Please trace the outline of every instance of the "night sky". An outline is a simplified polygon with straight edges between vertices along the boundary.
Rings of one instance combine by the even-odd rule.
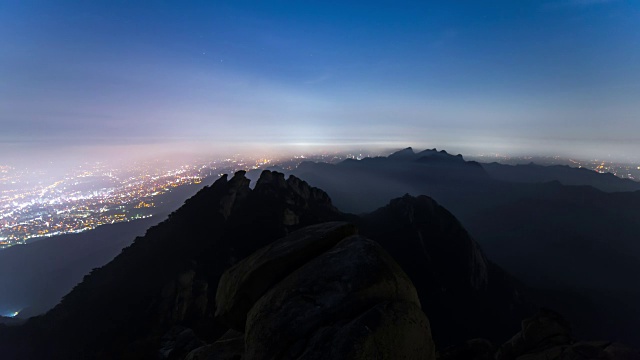
[[[150,156],[181,152],[271,149],[325,149],[337,147],[439,147],[455,152],[548,153],[571,156],[640,159],[640,1],[588,0],[517,1],[150,1],[59,1],[1,0],[0,5],[0,163],[22,158]]]

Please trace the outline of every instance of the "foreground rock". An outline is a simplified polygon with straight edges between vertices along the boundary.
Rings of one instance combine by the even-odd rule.
[[[93,271],[65,297],[60,304],[43,316],[30,319],[25,325],[8,328],[0,325],[0,359],[156,359],[160,357],[176,358],[190,346],[189,331],[171,331],[180,327],[192,330],[196,338],[208,343],[220,337],[229,328],[215,321],[215,290],[223,272],[239,260],[293,231],[306,226],[340,219],[341,215],[332,205],[327,194],[294,177],[285,180],[282,174],[265,171],[253,190],[249,186],[250,182],[242,170],[231,177],[223,176],[209,186],[205,187],[163,222],[149,229],[144,236],[138,238],[107,265]]]
[[[519,330],[525,305],[514,280],[485,258],[478,246],[453,215],[429,198],[405,196],[370,215],[359,217],[341,213],[333,206],[327,194],[292,176],[285,180],[282,174],[265,171],[252,190],[243,171],[228,179],[226,175],[198,193],[162,223],[154,227],[104,267],[94,270],[52,311],[21,326],[7,327],[0,325],[0,352],[2,359],[237,359],[280,359],[293,357],[303,359],[433,359],[432,325],[439,347],[459,344],[470,338],[485,338],[499,345]],[[618,344],[553,343],[549,350],[560,346],[563,354],[602,354],[622,358],[630,353]],[[546,352],[527,334],[511,346],[511,356],[517,358]],[[468,344],[467,353],[484,354],[496,352],[483,341]],[[354,236],[354,226],[339,221],[355,222],[362,236]]]
[[[559,314],[550,310],[542,309],[534,316],[523,320],[521,330],[496,351],[494,347],[488,340],[482,339],[471,340],[459,346],[454,346],[439,350],[437,360],[640,360],[640,352],[621,344],[608,341],[577,341],[572,337],[569,323]]]
[[[543,309],[536,315],[522,321],[522,330],[500,347],[495,357],[496,360],[587,360],[595,359],[608,360],[640,360],[640,352],[618,343],[612,343],[607,341],[577,342],[572,338],[569,324],[563,317],[552,311]]]
[[[244,356],[248,359],[434,359],[434,347],[428,320],[421,309],[415,287],[396,262],[375,242],[360,236],[349,236],[355,229],[347,223],[326,223],[302,229],[258,251],[227,271],[220,281],[216,302],[219,307],[219,316],[231,326],[236,327],[245,318]],[[193,358],[213,345],[192,351],[189,356]],[[240,306],[233,305],[234,301],[240,301]],[[275,270],[271,273],[264,271],[270,268]],[[249,313],[239,314],[244,308]]]
[[[240,331],[244,331],[247,313],[254,304],[267,290],[306,262],[326,251],[344,238],[357,232],[354,225],[343,222],[331,222],[310,226],[298,231],[256,252],[235,266],[226,271],[221,278],[216,295],[216,317],[221,319],[231,327]]]
[[[212,344],[200,347],[201,348],[196,349],[189,353],[185,360],[240,360],[244,355],[244,334],[233,330],[230,330],[219,339]]]

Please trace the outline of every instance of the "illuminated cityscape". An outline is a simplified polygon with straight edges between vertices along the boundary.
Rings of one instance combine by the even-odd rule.
[[[101,225],[134,220],[173,210],[164,208],[163,196],[185,185],[205,186],[201,184],[205,178],[212,177],[211,181],[225,173],[233,173],[239,170],[249,170],[275,165],[274,160],[263,156],[252,158],[237,156],[211,161],[194,161],[190,164],[176,165],[160,162],[135,163],[124,167],[115,167],[102,163],[84,164],[62,178],[47,175],[46,171],[23,170],[8,166],[0,166],[0,249],[19,244],[23,244],[32,239],[85,231]],[[332,155],[311,156],[301,155],[277,162],[278,166],[288,170],[295,168],[300,162],[307,160],[334,162],[359,155]]]
[[[0,167],[0,248],[24,243],[31,239],[89,230],[101,225],[133,220],[153,216],[162,210],[163,196],[184,185],[200,184],[206,177],[267,164],[270,160],[262,159],[251,165],[248,160],[237,158],[173,166],[160,162],[140,163],[122,168],[114,168],[102,163],[84,164],[62,178],[47,178],[47,173],[23,170],[7,166]]]
[[[38,174],[7,167],[2,168],[0,203],[0,248],[22,243],[30,239],[84,231],[95,228],[100,225],[132,220],[152,216],[155,197],[168,192],[179,185],[200,182],[205,169],[187,165],[177,169],[160,171],[139,168],[136,175],[130,175],[135,169],[120,170],[112,169],[99,163],[85,166],[61,179],[52,179],[48,182],[43,180],[36,182],[25,180],[42,174]]]
[[[209,184],[202,181],[213,182],[217,177],[225,173],[276,166],[285,170],[294,170],[302,161],[318,161],[336,163],[347,158],[360,159],[381,154],[356,151],[347,153],[334,153],[315,155],[299,155],[276,159],[264,156],[248,157],[237,155],[228,158],[209,161],[201,160],[179,165],[156,161],[116,167],[101,163],[84,164],[62,177],[49,176],[44,170],[26,170],[8,166],[0,166],[0,249],[27,242],[32,239],[85,231],[103,225],[149,217],[174,210],[166,208],[166,196],[186,185],[201,187]],[[493,154],[467,157],[483,162],[495,161],[508,164],[533,162],[544,165],[567,165],[587,168],[601,173],[608,172],[620,177],[636,180],[640,179],[640,165],[614,163],[600,160],[581,161],[559,157],[516,157]]]

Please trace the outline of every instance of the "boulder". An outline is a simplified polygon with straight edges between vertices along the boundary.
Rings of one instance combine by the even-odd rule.
[[[352,236],[343,240],[333,248],[308,262],[275,285],[256,302],[247,315],[245,344],[247,358],[276,359],[297,358],[306,352],[309,344],[325,344],[326,351],[335,346],[340,349],[340,358],[359,359],[357,354],[366,348],[372,358],[413,358],[410,354],[421,352],[423,359],[434,359],[433,345],[428,327],[405,334],[405,329],[412,328],[408,324],[418,319],[414,309],[421,307],[415,288],[407,276],[397,264],[377,243],[359,236]],[[424,338],[416,344],[422,351],[417,351],[414,347],[402,348],[396,347],[402,337],[414,338],[423,336],[415,334],[423,334]],[[387,350],[378,349],[380,353],[375,352],[377,346],[396,349],[393,357],[387,357]],[[368,337],[357,333],[364,328],[372,334]],[[396,302],[413,304],[385,306],[379,305]],[[377,324],[367,329],[367,320]],[[403,307],[408,310],[401,316],[397,316]],[[418,323],[428,324],[425,316]],[[386,310],[380,315],[374,315],[381,310]],[[346,341],[350,337],[355,341]],[[373,313],[366,313],[376,308]]]
[[[496,355],[496,360],[508,360],[515,359],[522,355],[529,354],[541,353],[549,349],[571,344],[572,340],[570,334],[570,325],[561,315],[553,311],[546,309],[542,309],[539,313],[532,317],[522,321],[522,330],[501,346]],[[553,351],[554,353],[558,351],[562,352],[562,347]]]
[[[161,339],[161,343],[158,355],[159,359],[181,359],[193,350],[204,345],[204,344],[195,334],[192,329],[181,326],[174,326],[166,333],[165,333]]]
[[[230,330],[213,343],[205,346],[200,347],[190,352],[184,360],[239,360],[243,358],[244,354],[244,334],[234,330]]]
[[[640,351],[628,347],[620,343],[612,343],[604,347],[604,351],[609,355],[611,359],[622,360],[640,360]]]
[[[313,335],[308,341],[305,350],[299,358],[307,360],[340,359],[356,359],[360,360],[377,359],[434,359],[434,345],[431,339],[430,327],[427,317],[415,303],[403,301],[393,301],[379,304],[367,310],[362,314],[345,324],[340,323],[322,328]]]
[[[226,220],[228,218],[237,205],[237,203],[241,203],[246,197],[248,197],[251,191],[249,187],[251,181],[245,177],[246,171],[237,171],[231,180],[227,182],[227,188],[226,192],[222,197],[219,204],[220,212]],[[222,177],[226,179],[226,174]]]
[[[257,300],[274,285],[307,262],[326,251],[343,239],[357,232],[354,225],[344,222],[330,222],[311,226],[295,232],[257,251],[226,271],[220,280],[216,294],[216,317],[232,328],[241,331],[245,329],[246,315]]]

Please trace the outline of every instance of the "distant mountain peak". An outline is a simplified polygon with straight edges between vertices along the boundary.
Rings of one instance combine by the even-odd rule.
[[[400,159],[398,158],[404,159],[411,158],[415,157],[415,153],[412,148],[413,147],[407,147],[407,148],[397,151],[388,156],[388,158],[393,158]]]
[[[416,153],[411,146],[393,153],[386,158],[394,160],[410,161],[414,160],[420,162],[445,161],[449,161],[456,162],[465,161],[461,154],[455,155],[450,154],[445,150],[439,150],[439,151],[435,148],[431,149],[427,149]]]
[[[455,155],[450,154],[444,150],[437,151],[435,148],[431,150],[425,150],[415,155],[417,157],[416,161],[421,162],[446,161],[447,162],[466,162],[461,154]]]

